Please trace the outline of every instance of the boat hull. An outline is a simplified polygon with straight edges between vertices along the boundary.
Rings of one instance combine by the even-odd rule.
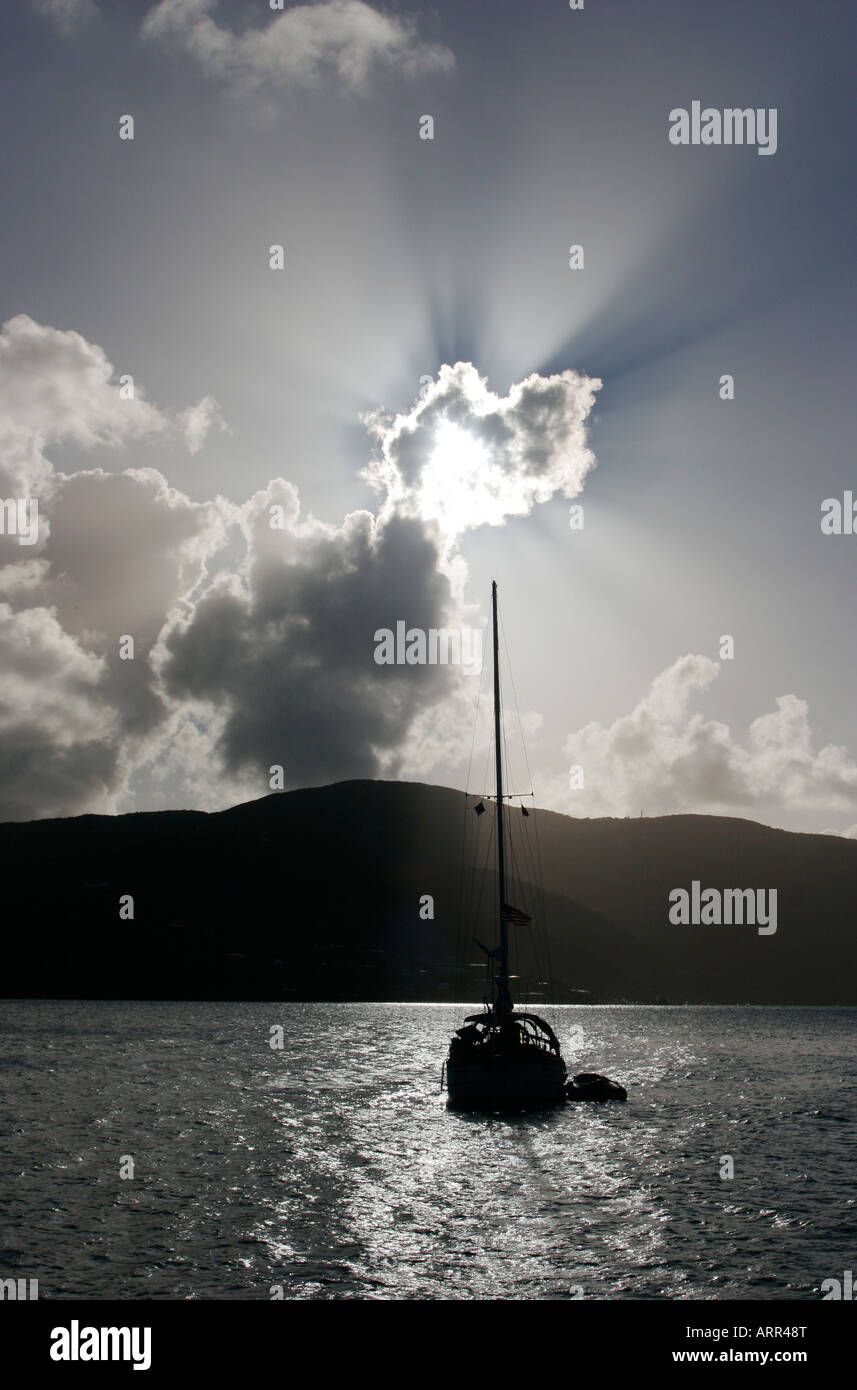
[[[567,1072],[561,1057],[546,1056],[523,1060],[495,1056],[484,1060],[465,1062],[448,1062],[447,1067],[448,1103],[452,1108],[482,1110],[526,1110],[542,1109],[564,1103]]]

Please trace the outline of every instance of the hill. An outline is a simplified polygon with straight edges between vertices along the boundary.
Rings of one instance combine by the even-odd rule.
[[[163,812],[0,825],[5,907],[2,995],[8,997],[479,1000],[484,974],[469,965],[480,954],[469,938],[494,941],[496,884],[489,868],[495,809],[477,818],[461,793],[417,783],[355,781],[271,796],[218,813]],[[790,833],[740,819],[691,815],[642,819],[577,819],[539,810],[525,820],[511,811],[512,860],[524,865],[525,837],[538,830],[544,904],[525,870],[509,891],[510,900],[538,919],[540,929],[512,928],[520,993],[544,991],[547,935],[557,1002],[857,1004],[854,902],[857,895],[857,843],[829,836]],[[704,887],[777,889],[777,932],[763,937],[753,926],[675,926],[668,921],[670,891],[698,880]],[[120,920],[120,898],[133,897],[134,920]],[[434,917],[423,921],[419,903],[425,894],[434,898]],[[461,889],[484,887],[465,912]]]

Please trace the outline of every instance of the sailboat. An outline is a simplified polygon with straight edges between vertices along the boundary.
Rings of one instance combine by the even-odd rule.
[[[503,781],[497,592],[497,584],[492,582],[494,730],[497,821],[497,867],[499,890],[499,941],[493,949],[487,951],[491,989],[484,1012],[468,1016],[451,1040],[445,1071],[449,1106],[460,1109],[493,1110],[541,1109],[562,1103],[566,1095],[567,1069],[560,1050],[560,1044],[550,1025],[536,1014],[516,1009],[511,996],[509,966],[509,925],[529,923],[529,918],[507,902],[504,827]]]

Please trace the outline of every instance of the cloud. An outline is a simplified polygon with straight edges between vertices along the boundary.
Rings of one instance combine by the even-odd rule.
[[[106,715],[99,693],[106,665],[62,629],[53,611],[39,606],[16,614],[8,604],[0,603],[0,665],[3,675],[0,722],[0,820],[17,820],[34,815],[68,815],[84,805],[94,810],[111,810],[110,793],[116,783],[120,752],[109,711]]]
[[[230,505],[221,500],[197,504],[169,486],[157,469],[128,469],[113,475],[96,468],[69,475],[54,473],[40,488],[39,544],[32,550],[19,548],[12,537],[3,538],[0,553],[0,597],[18,611],[42,607],[53,614],[65,633],[101,662],[101,680],[91,696],[104,710],[118,738],[134,739],[145,734],[166,718],[167,710],[157,690],[149,655],[170,612],[190,594],[203,576],[210,556],[223,544],[231,517]],[[128,636],[134,639],[134,660],[120,658],[120,638]],[[38,800],[38,784],[34,782],[33,795]]]
[[[634,815],[642,808],[650,815],[689,811],[760,816],[774,807],[851,812],[857,811],[857,765],[842,746],[827,745],[815,753],[807,703],[792,694],[777,697],[775,709],[752,722],[746,742],[742,744],[725,724],[707,719],[693,706],[719,675],[720,664],[701,655],[687,654],[659,675],[631,713],[606,726],[594,722],[568,736],[564,748],[569,764],[583,769],[584,789],[574,790],[553,781],[550,803],[568,812],[586,815]]]
[[[94,0],[30,0],[33,10],[53,23],[62,37],[70,37],[88,24],[99,12]]]
[[[25,463],[22,473],[45,474],[41,448],[66,441],[84,448],[117,447],[133,440],[181,437],[191,452],[198,451],[211,424],[225,428],[217,402],[209,395],[174,417],[147,402],[140,384],[124,379],[113,382],[114,369],[103,350],[76,333],[40,324],[24,313],[7,320],[0,330],[0,428],[15,446],[15,458]]]
[[[381,524],[368,512],[351,513],[339,527],[300,517],[295,489],[280,479],[249,501],[243,512],[249,550],[243,571],[217,579],[185,618],[179,616],[163,635],[159,664],[165,690],[172,700],[206,702],[228,716],[217,744],[226,773],[256,768],[259,795],[268,790],[268,767],[282,765],[288,786],[378,774],[383,756],[399,748],[418,712],[448,695],[460,677],[450,666],[380,666],[374,661],[375,631],[402,619],[422,629],[444,626],[453,602],[449,582],[439,571],[437,548],[418,521],[396,516]],[[284,528],[271,530],[271,506],[284,507]]]
[[[57,473],[44,450],[70,440],[84,449],[115,448],[155,442],[185,432],[187,411],[174,419],[141,398],[123,399],[104,352],[78,335],[44,326],[21,314],[0,329],[0,497],[36,499],[39,508],[37,544],[20,547],[16,534],[0,535],[0,596],[3,622],[0,709],[0,780],[5,788],[0,810],[8,818],[113,809],[148,734],[168,718],[148,655],[171,611],[191,594],[234,520],[228,503],[193,503],[152,468],[127,469],[115,475],[98,469]],[[134,637],[134,660],[120,660],[119,637]],[[215,419],[214,403],[205,405],[205,416]]]
[[[365,474],[382,495],[378,514],[355,512],[337,526],[302,517],[297,491],[282,478],[244,505],[241,523],[247,549],[244,565],[222,577],[165,631],[156,660],[170,700],[204,702],[227,715],[216,744],[228,776],[255,770],[260,792],[267,790],[267,768],[282,765],[288,787],[349,777],[395,776],[424,762],[442,741],[465,696],[472,708],[471,680],[458,667],[376,665],[374,632],[402,621],[421,630],[462,626],[468,615],[462,598],[466,571],[454,544],[464,530],[523,514],[558,491],[575,496],[595,459],[585,446],[585,423],[599,383],[569,372],[546,379],[533,374],[501,397],[491,391],[470,362],[443,366],[420,400],[402,414],[373,413],[365,418],[377,452]],[[271,527],[271,507],[282,508],[282,528]]]
[[[112,383],[113,367],[100,347],[87,342],[80,334],[40,324],[23,313],[5,322],[0,330],[0,421],[43,444],[69,441],[83,447],[105,446],[114,447],[130,439],[163,434],[170,428],[166,416],[142,399],[138,389],[133,399],[124,399],[118,383]]]
[[[451,70],[455,61],[449,49],[419,41],[414,21],[381,12],[360,0],[321,0],[317,3],[294,5],[272,18],[266,26],[246,29],[240,34],[218,24],[212,16],[218,0],[161,0],[145,17],[143,37],[161,42],[194,58],[208,76],[246,93],[317,86],[330,75],[347,91],[364,92],[375,69],[387,68],[410,76]]]
[[[598,384],[571,373],[522,381],[498,397],[468,362],[443,367],[420,401],[401,415],[374,414],[369,422],[376,457],[368,472],[382,494],[378,511],[359,510],[334,523],[303,515],[295,486],[279,478],[240,505],[220,499],[194,503],[151,466],[57,472],[44,451],[69,440],[84,449],[136,449],[180,436],[193,451],[222,420],[211,396],[172,415],[136,394],[124,400],[104,351],[75,333],[46,327],[20,315],[0,331],[0,436],[11,443],[6,480],[33,490],[41,503],[38,544],[21,548],[15,536],[0,537],[0,594],[9,624],[3,757],[12,771],[5,813],[16,817],[121,807],[138,793],[161,805],[165,794],[217,804],[269,791],[268,768],[282,766],[288,788],[350,777],[393,776],[436,755],[465,698],[472,709],[472,678],[454,665],[378,665],[375,632],[401,622],[424,631],[459,626],[472,615],[462,600],[466,570],[455,543],[464,530],[522,514],[558,491],[574,496],[595,461],[585,446],[585,424]],[[34,652],[57,694],[45,703],[32,668]],[[134,660],[121,660],[120,638],[134,638]]]
[[[570,499],[579,493],[596,459],[586,445],[586,423],[601,381],[568,371],[546,378],[534,374],[513,385],[503,398],[491,390],[471,363],[445,364],[410,410],[394,415],[381,411],[367,413],[363,420],[376,442],[376,455],[363,475],[383,497],[382,516],[394,513],[414,516],[437,525],[448,546],[465,531],[479,525],[502,525],[508,517],[525,515],[558,492]]]
[[[178,418],[179,427],[182,433],[189,452],[194,455],[201,449],[211,429],[215,427],[222,432],[229,432],[217,402],[212,396],[206,395],[195,404],[182,411]]]
[[[147,750],[149,739],[173,714],[162,696],[149,656],[169,614],[186,599],[203,575],[207,561],[223,541],[229,517],[228,503],[193,503],[152,468],[112,474],[96,470],[54,477],[46,505],[50,528],[35,559],[0,567],[0,591],[8,621],[3,649],[0,781],[5,787],[0,813],[6,819],[116,809],[128,777]],[[119,638],[133,638],[133,659],[122,659]]]
[[[223,420],[212,396],[171,414],[147,401],[141,389],[125,400],[104,351],[76,333],[46,327],[21,314],[0,329],[0,496],[36,496],[40,502],[38,544],[21,547],[14,535],[0,537],[0,655],[4,673],[0,710],[0,815],[16,818],[135,806],[134,796],[218,805],[269,791],[268,769],[282,765],[287,788],[355,777],[426,773],[456,757],[475,693],[472,681],[456,666],[378,665],[375,632],[404,622],[423,631],[481,621],[464,603],[466,568],[458,546],[465,531],[525,514],[554,495],[577,496],[595,462],[585,437],[598,382],[570,371],[549,377],[532,375],[498,395],[468,362],[445,365],[408,411],[367,415],[373,455],[364,473],[379,493],[378,511],[359,510],[334,523],[303,514],[294,485],[279,478],[244,502],[193,502],[150,466],[58,472],[45,452],[68,441],[83,449],[137,449],[180,436],[193,453]],[[815,748],[807,704],[790,694],[753,722],[743,742],[697,707],[721,671],[718,662],[690,653],[659,674],[631,712],[607,726],[591,722],[566,740],[567,760],[584,768],[585,790],[573,793],[564,780],[549,788],[548,803],[577,814],[734,810],[761,818],[779,806],[857,814],[857,767],[843,747]],[[134,660],[120,660],[119,638],[134,637]]]

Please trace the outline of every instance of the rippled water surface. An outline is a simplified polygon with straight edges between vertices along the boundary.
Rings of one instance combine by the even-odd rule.
[[[41,1298],[269,1298],[275,1285],[290,1299],[818,1298],[820,1282],[856,1265],[857,1213],[854,1160],[857,1120],[856,1009],[569,1007],[542,1009],[561,1039],[569,1070],[604,1070],[628,1086],[628,1105],[569,1106],[545,1115],[507,1119],[449,1113],[439,1089],[441,1061],[465,1009],[446,1005],[1,1002],[0,1275],[38,1278]],[[285,1050],[269,1047],[270,1029],[285,1026]],[[734,1157],[735,1179],[720,1178],[721,1155]],[[120,1180],[120,1161],[133,1158],[134,1179]]]

